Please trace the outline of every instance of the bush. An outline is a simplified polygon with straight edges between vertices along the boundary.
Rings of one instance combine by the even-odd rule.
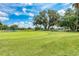
[[[43,28],[37,27],[35,27],[35,31],[39,30],[43,30]]]

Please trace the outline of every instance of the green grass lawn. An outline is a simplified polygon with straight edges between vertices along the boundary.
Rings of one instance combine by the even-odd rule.
[[[44,32],[40,31],[29,32],[25,31],[27,32],[0,32],[0,55],[3,56],[11,56],[9,55],[16,56],[57,56],[62,55],[60,56],[65,56],[69,55],[67,56],[73,55],[71,56],[79,55],[79,33],[75,32],[48,32],[42,31]]]

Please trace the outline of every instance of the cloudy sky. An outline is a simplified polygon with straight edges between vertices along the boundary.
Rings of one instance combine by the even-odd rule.
[[[25,4],[21,3],[3,3],[5,4],[1,3],[3,4],[0,3],[0,21],[5,24],[8,25],[16,24],[20,27],[27,27],[25,28],[29,27],[33,27],[32,21],[34,20],[32,19],[34,15],[36,15],[42,10],[48,9],[52,9],[57,10],[60,15],[64,15],[66,9],[68,8],[72,8],[71,4],[67,3],[66,4],[64,3],[36,3],[38,4],[34,3],[23,3]]]

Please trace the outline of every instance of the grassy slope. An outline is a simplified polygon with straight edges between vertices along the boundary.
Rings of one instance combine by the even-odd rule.
[[[79,55],[79,33],[74,33],[60,32],[42,32],[38,31],[40,32],[0,32],[0,55],[15,55],[13,56],[17,55],[21,56],[19,55],[31,55],[29,56],[35,55],[33,56],[38,55],[42,55],[40,56],[44,55],[42,56],[46,55],[44,56],[49,55],[49,56],[54,55]]]

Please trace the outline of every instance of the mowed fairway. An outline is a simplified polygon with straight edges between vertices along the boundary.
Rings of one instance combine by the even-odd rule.
[[[55,56],[53,55],[57,56],[62,55],[60,56],[65,56],[70,55],[68,56],[73,55],[71,56],[75,55],[79,55],[79,33],[73,32],[49,32],[41,31],[37,31],[31,32],[33,31],[29,32],[25,31],[26,32],[0,32],[0,56],[12,56],[10,55],[15,56]]]

